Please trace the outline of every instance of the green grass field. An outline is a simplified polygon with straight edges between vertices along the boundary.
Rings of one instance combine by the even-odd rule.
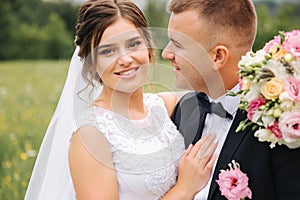
[[[34,163],[42,140],[47,127],[50,121],[63,87],[66,77],[69,64],[69,61],[12,61],[8,62],[0,62],[0,200],[23,200]],[[154,82],[153,87],[145,87],[146,92],[154,92],[170,90],[174,90],[173,81],[173,73],[171,68],[164,63],[156,66],[154,70],[149,73],[149,82]]]
[[[0,200],[19,200],[24,199],[25,192],[35,159],[44,134],[53,113],[62,89],[66,77],[69,61],[16,61],[12,62],[0,62],[0,165]]]

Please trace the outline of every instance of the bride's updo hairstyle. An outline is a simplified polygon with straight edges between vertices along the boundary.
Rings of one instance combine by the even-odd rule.
[[[134,3],[129,0],[88,0],[83,3],[79,10],[76,28],[76,37],[75,42],[80,48],[78,55],[84,61],[82,73],[83,78],[88,81],[88,85],[95,86],[92,80],[102,83],[99,75],[97,74],[95,65],[97,61],[97,53],[96,49],[100,42],[102,36],[107,27],[118,20],[119,18],[123,18],[128,20],[134,24],[144,39],[148,48],[150,62],[154,63],[154,58],[152,37],[148,27],[148,25],[144,15],[138,7]]]

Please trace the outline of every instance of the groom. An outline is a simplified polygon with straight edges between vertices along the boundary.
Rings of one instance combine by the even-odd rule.
[[[249,178],[249,186],[252,191],[252,199],[257,200],[295,200],[300,199],[300,149],[289,149],[283,145],[270,149],[268,143],[260,142],[254,137],[251,128],[237,133],[235,131],[240,121],[246,118],[246,113],[238,109],[239,97],[225,96],[228,90],[235,92],[239,90],[238,83],[238,63],[242,55],[251,50],[256,33],[256,14],[254,6],[251,0],[171,0],[169,7],[171,14],[168,33],[170,41],[164,50],[162,56],[166,59],[170,60],[175,69],[175,84],[181,88],[195,91],[184,96],[177,105],[171,118],[185,137],[186,146],[208,133],[216,133],[219,143],[218,149],[219,157],[210,181],[205,188],[194,197],[198,200],[217,200],[226,199],[221,193],[216,181],[221,169],[228,169],[228,164],[233,160],[239,163],[241,169]],[[203,116],[204,111],[210,104],[199,105],[206,99],[215,102],[221,102],[225,110],[222,116],[212,113]],[[200,92],[207,93],[208,97]]]

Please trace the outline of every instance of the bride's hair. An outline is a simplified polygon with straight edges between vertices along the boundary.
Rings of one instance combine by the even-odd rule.
[[[144,39],[148,48],[150,62],[154,64],[154,58],[152,37],[150,32],[148,26],[146,19],[141,10],[132,2],[128,0],[88,0],[82,4],[79,10],[76,28],[76,37],[75,42],[80,48],[78,55],[84,62],[83,66],[82,75],[85,80],[89,82],[87,86],[91,85],[95,87],[94,80],[98,83],[102,83],[100,76],[97,74],[96,69],[97,47],[99,44],[104,31],[109,26],[120,18],[124,18],[128,20],[134,24]]]

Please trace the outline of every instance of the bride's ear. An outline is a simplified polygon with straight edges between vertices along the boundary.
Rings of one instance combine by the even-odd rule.
[[[223,45],[217,45],[213,50],[213,58],[214,66],[214,70],[219,70],[223,68],[226,64],[228,60],[229,55],[229,51],[227,47]]]

